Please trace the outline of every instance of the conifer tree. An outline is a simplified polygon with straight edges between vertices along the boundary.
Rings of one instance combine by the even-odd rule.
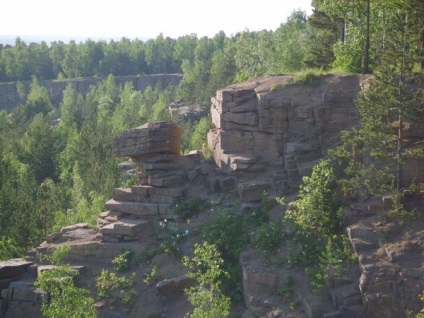
[[[410,125],[424,122],[424,93],[422,83],[422,74],[414,72],[414,68],[418,63],[420,58],[419,51],[415,49],[417,32],[410,22],[408,11],[400,10],[390,17],[391,21],[390,37],[386,39],[386,49],[382,65],[369,80],[369,88],[361,94],[356,102],[361,116],[361,125],[359,129],[343,133],[343,145],[333,153],[337,158],[342,159],[346,162],[345,170],[347,177],[343,182],[346,191],[352,193],[358,190],[363,193],[379,194],[383,193],[395,185],[396,191],[401,191],[405,185],[403,171],[405,160],[416,157],[421,152],[417,151],[420,146],[405,134]],[[413,180],[407,180],[409,184]]]

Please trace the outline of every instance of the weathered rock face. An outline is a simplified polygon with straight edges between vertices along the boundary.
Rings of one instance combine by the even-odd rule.
[[[151,156],[154,154],[168,154],[166,153],[180,155],[182,136],[182,129],[177,125],[173,123],[163,122],[157,122],[155,123],[147,123],[141,126],[123,133],[115,138],[113,142],[113,155],[116,157],[130,157],[134,158]]]
[[[368,317],[385,317],[389,318],[406,317],[407,310],[418,311],[423,307],[420,299],[420,295],[424,289],[423,263],[424,248],[423,217],[412,223],[400,225],[397,220],[387,219],[384,214],[371,206],[368,211],[374,215],[363,219],[351,225],[347,229],[348,234],[355,253],[358,257],[360,276],[358,285],[361,293],[363,303],[368,313]],[[423,213],[424,197],[419,197],[417,202],[418,212]]]
[[[272,186],[282,192],[296,187],[304,175],[308,174],[315,163],[326,155],[327,149],[338,142],[341,130],[350,128],[358,122],[358,113],[353,103],[360,89],[360,79],[355,76],[342,77],[328,76],[315,80],[312,85],[298,84],[287,85],[294,81],[292,76],[274,76],[252,80],[245,83],[232,85],[217,92],[216,97],[212,98],[211,114],[214,128],[208,135],[208,144],[213,151],[216,164],[225,171],[235,173],[246,178],[250,174],[257,179],[259,173],[268,179],[267,187]]]
[[[176,266],[179,261],[162,251],[161,245],[166,238],[174,234],[173,224],[177,217],[173,211],[177,203],[184,199],[188,192],[204,194],[208,192],[208,175],[213,174],[212,163],[206,163],[199,151],[180,156],[181,137],[182,132],[180,127],[172,123],[159,122],[147,124],[127,132],[116,138],[113,150],[115,155],[128,157],[139,165],[142,184],[133,185],[129,188],[116,188],[112,190],[112,198],[105,205],[106,211],[99,215],[96,228],[83,223],[65,227],[59,232],[48,235],[45,242],[34,250],[27,253],[26,260],[13,260],[6,262],[0,262],[0,317],[41,317],[41,301],[43,292],[34,287],[34,282],[42,270],[47,270],[36,255],[49,253],[62,243],[69,242],[70,252],[65,258],[67,263],[82,269],[78,283],[83,287],[93,289],[96,284],[95,279],[103,268],[111,268],[112,260],[126,250],[131,251],[138,255],[152,255],[150,259],[144,262],[140,260],[132,269],[140,277],[157,269],[157,276],[162,278],[160,283],[151,286],[139,278],[134,287],[136,293],[141,295],[130,312],[114,312],[109,306],[98,304],[99,317],[147,317],[159,315],[174,318],[180,317],[190,310],[190,306],[183,294],[185,288],[193,284],[193,280],[186,277],[186,269],[182,266]],[[200,221],[194,220],[187,225],[186,233],[198,231]]]
[[[139,177],[139,184],[128,188],[118,188],[112,190],[112,199],[105,203],[107,211],[100,216],[98,224],[103,241],[110,242],[132,241],[147,237],[152,234],[152,229],[158,220],[169,219],[175,219],[173,208],[185,194],[186,177],[196,164],[195,155],[180,156],[182,136],[182,129],[174,123],[165,122],[147,123],[147,124],[125,132],[114,139],[113,144],[113,156],[118,157],[127,157],[138,165]]]
[[[362,84],[359,78],[330,76],[315,80],[313,85],[300,84],[286,85],[293,80],[291,76],[273,76],[231,86],[220,91],[212,101],[212,114],[214,127],[207,137],[217,165],[204,161],[200,151],[180,156],[181,129],[173,123],[151,123],[129,131],[115,138],[114,156],[127,157],[138,165],[139,184],[128,188],[112,189],[112,199],[105,203],[106,210],[99,217],[95,228],[82,223],[63,228],[59,233],[50,234],[36,250],[28,252],[26,261],[0,263],[0,317],[40,317],[40,292],[32,284],[42,268],[35,255],[48,252],[65,242],[70,242],[71,251],[65,260],[76,266],[84,265],[82,282],[87,283],[86,287],[94,286],[93,279],[103,267],[111,266],[111,260],[126,250],[152,255],[153,259],[139,263],[135,269],[139,278],[157,268],[161,282],[152,287],[138,278],[135,289],[140,295],[131,311],[114,312],[106,305],[98,306],[101,317],[182,317],[191,307],[182,294],[184,288],[193,284],[174,256],[165,253],[156,254],[167,236],[189,232],[190,243],[179,245],[186,255],[191,253],[192,243],[203,240],[201,230],[210,215],[205,212],[187,222],[175,222],[178,217],[173,213],[174,206],[189,196],[199,196],[211,199],[223,206],[241,201],[240,214],[257,206],[264,189],[270,195],[284,193],[296,188],[302,176],[309,172],[314,163],[326,155],[327,149],[338,143],[340,130],[349,128],[357,123],[358,115],[352,103]],[[304,270],[280,262],[287,257],[284,246],[273,255],[265,257],[252,250],[244,251],[240,258],[243,275],[243,294],[247,310],[242,317],[357,317],[403,317],[406,309],[420,310],[419,294],[423,291],[423,217],[405,229],[387,218],[387,200],[383,203],[369,200],[362,203],[354,203],[345,210],[343,222],[348,225],[347,232],[359,262],[327,281],[326,293],[313,294]],[[405,165],[405,178],[424,178],[421,162]],[[424,128],[418,125],[410,125],[406,133],[413,142],[424,138]],[[270,212],[274,217],[280,219],[283,212],[279,206]],[[422,198],[414,205],[420,207],[419,213],[424,214],[424,203]],[[293,313],[293,302],[299,304]]]
[[[60,81],[58,80],[52,80],[40,81],[39,84],[45,86],[49,95],[53,105],[58,106],[63,97],[63,92],[69,83],[71,83],[76,91],[84,96],[89,92],[92,86],[96,86],[105,79],[102,78],[88,77],[86,78],[78,78]],[[155,87],[165,88],[170,85],[177,87],[182,78],[182,74],[158,74],[156,75],[132,76],[121,76],[115,78],[117,85],[123,87],[126,82],[132,82],[135,90],[144,91],[148,86]],[[16,83],[0,83],[0,110],[5,109],[11,111],[19,100],[19,95],[17,89]],[[23,83],[26,84],[26,89],[29,90],[29,83]]]

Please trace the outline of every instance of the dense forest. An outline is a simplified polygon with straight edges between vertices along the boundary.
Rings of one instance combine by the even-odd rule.
[[[0,260],[20,256],[44,240],[46,234],[56,231],[66,225],[81,222],[94,223],[112,188],[121,185],[122,179],[117,160],[111,158],[111,141],[114,135],[147,122],[161,120],[177,121],[184,129],[183,150],[200,149],[204,146],[206,132],[210,125],[207,117],[196,123],[170,116],[168,104],[180,99],[207,109],[216,90],[233,83],[264,75],[313,71],[317,73],[333,72],[374,74],[370,91],[359,97],[358,102],[362,123],[361,128],[344,134],[343,145],[334,151],[332,156],[342,163],[344,173],[341,183],[346,193],[362,193],[379,194],[392,189],[402,190],[402,164],[407,156],[423,156],[423,149],[402,142],[403,119],[424,122],[422,90],[409,90],[411,82],[417,87],[423,78],[424,56],[424,4],[422,0],[337,0],[313,0],[314,13],[308,18],[304,12],[296,11],[275,31],[266,30],[254,32],[246,30],[229,37],[223,31],[210,38],[199,38],[194,34],[172,39],[161,34],[146,42],[123,38],[119,41],[52,42],[49,46],[45,42],[28,44],[17,38],[14,46],[0,46],[0,81],[31,82],[28,95],[21,91],[21,101],[10,114],[0,110]],[[78,95],[70,84],[66,89],[62,101],[57,109],[50,103],[46,89],[39,84],[38,80],[72,78],[82,76],[98,76],[106,79],[85,96]],[[144,92],[135,91],[131,83],[119,88],[115,83],[114,76],[182,72],[184,76],[179,87],[168,87],[165,91],[151,86]],[[382,159],[392,162],[389,172],[372,163]],[[371,159],[366,162],[360,161],[364,154]],[[390,173],[394,168],[398,172],[394,179]],[[397,120],[397,127],[387,124]],[[54,125],[52,119],[58,119],[59,123]]]

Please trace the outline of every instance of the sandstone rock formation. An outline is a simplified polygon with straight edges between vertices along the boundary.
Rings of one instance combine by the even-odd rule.
[[[187,222],[175,222],[179,218],[174,212],[175,206],[189,196],[198,196],[229,205],[237,201],[241,202],[240,214],[258,205],[264,190],[272,197],[284,195],[295,196],[294,191],[304,175],[310,172],[312,165],[325,156],[327,149],[339,143],[340,131],[357,125],[358,113],[352,102],[362,86],[360,78],[353,76],[342,77],[333,75],[314,80],[311,84],[293,83],[293,76],[272,76],[230,86],[218,92],[211,105],[213,128],[208,135],[208,143],[213,151],[214,163],[206,162],[200,152],[192,152],[187,155],[180,155],[181,130],[176,124],[162,122],[147,124],[124,133],[115,139],[113,152],[115,156],[127,158],[138,166],[139,183],[129,188],[112,189],[111,199],[105,204],[106,210],[98,218],[96,228],[82,223],[63,228],[59,233],[50,234],[38,248],[28,253],[25,261],[0,262],[0,318],[25,317],[40,317],[41,291],[34,288],[33,283],[41,267],[36,254],[49,252],[62,243],[69,242],[72,251],[65,260],[75,266],[83,266],[81,283],[93,289],[93,281],[101,268],[110,268],[112,259],[126,250],[136,251],[139,257],[145,254],[152,255],[148,261],[140,261],[134,269],[139,278],[135,287],[140,296],[131,312],[112,310],[102,303],[97,305],[101,317],[182,317],[191,308],[181,291],[193,282],[185,276],[185,269],[178,265],[180,260],[165,253],[155,254],[172,229],[189,233],[190,243],[202,241],[200,229],[210,217],[207,211]],[[418,295],[424,289],[423,270],[424,240],[423,217],[411,226],[400,225],[387,218],[388,201],[369,200],[361,203],[352,203],[346,207],[343,220],[347,226],[347,232],[358,261],[337,277],[327,280],[328,289],[320,293],[311,293],[307,276],[303,270],[280,262],[286,256],[283,247],[272,257],[265,257],[252,250],[243,252],[241,258],[244,307],[236,312],[245,318],[262,317],[331,317],[335,318],[404,317],[406,308],[416,310],[420,304]],[[415,162],[405,167],[405,178],[423,178],[422,162]],[[407,133],[413,141],[424,139],[424,129],[419,125],[411,125]],[[140,279],[156,267],[160,280],[149,286]],[[270,213],[280,219],[283,212],[278,205]],[[179,246],[187,254],[192,253],[188,244]],[[424,202],[417,200],[415,206],[424,207]],[[295,312],[291,307],[296,304]]]
[[[212,102],[211,108],[213,128],[208,135],[208,143],[213,152],[216,164],[224,171],[233,172],[247,184],[240,185],[239,191],[243,193],[245,188],[249,188],[249,176],[255,180],[256,188],[262,191],[272,187],[280,193],[296,189],[302,177],[310,172],[312,167],[317,161],[326,156],[327,149],[338,142],[340,130],[350,128],[358,122],[358,112],[353,102],[361,88],[360,80],[357,76],[341,77],[332,75],[317,79],[310,85],[293,83],[294,76],[274,76],[255,79],[241,84],[235,84],[218,91]],[[262,186],[258,186],[258,176],[263,176]]]
[[[373,205],[367,209],[371,215],[358,221],[347,228],[348,235],[359,263],[360,275],[358,287],[361,293],[363,303],[368,312],[370,317],[385,317],[389,318],[406,317],[408,310],[418,311],[422,306],[420,295],[424,289],[424,278],[423,274],[424,264],[423,258],[424,248],[423,217],[412,223],[399,224],[397,220],[386,219],[385,211]],[[418,208],[418,213],[424,213],[424,197],[421,196],[413,205]]]

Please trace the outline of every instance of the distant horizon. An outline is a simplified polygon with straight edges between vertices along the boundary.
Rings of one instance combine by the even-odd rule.
[[[136,37],[120,36],[122,37],[114,36],[70,36],[62,35],[64,36],[54,35],[31,35],[27,34],[25,35],[0,35],[0,44],[5,45],[14,45],[17,38],[19,38],[27,44],[32,43],[40,43],[44,41],[49,45],[53,42],[57,41],[61,41],[67,44],[73,39],[76,43],[83,42],[89,39],[97,42],[102,41],[110,42],[111,40],[118,41],[123,38],[126,38],[132,40],[138,39],[144,42],[152,38],[147,37]]]
[[[256,4],[250,4],[240,0],[216,0],[204,3],[200,6],[196,0],[182,0],[178,1],[166,0],[159,2],[149,1],[127,0],[120,3],[108,3],[98,0],[75,0],[65,7],[57,5],[56,0],[20,0],[18,1],[7,1],[2,5],[2,9],[5,13],[0,20],[0,39],[9,45],[18,36],[24,40],[31,40],[51,42],[60,40],[64,42],[72,40],[81,41],[88,39],[118,40],[122,38],[146,40],[157,38],[158,34],[175,39],[185,35],[196,34],[199,38],[204,37],[212,38],[222,30],[229,37],[245,30],[255,32],[263,30],[274,31],[295,11],[302,10],[308,15],[312,14],[311,0],[297,0],[296,2],[268,0],[264,0]]]

